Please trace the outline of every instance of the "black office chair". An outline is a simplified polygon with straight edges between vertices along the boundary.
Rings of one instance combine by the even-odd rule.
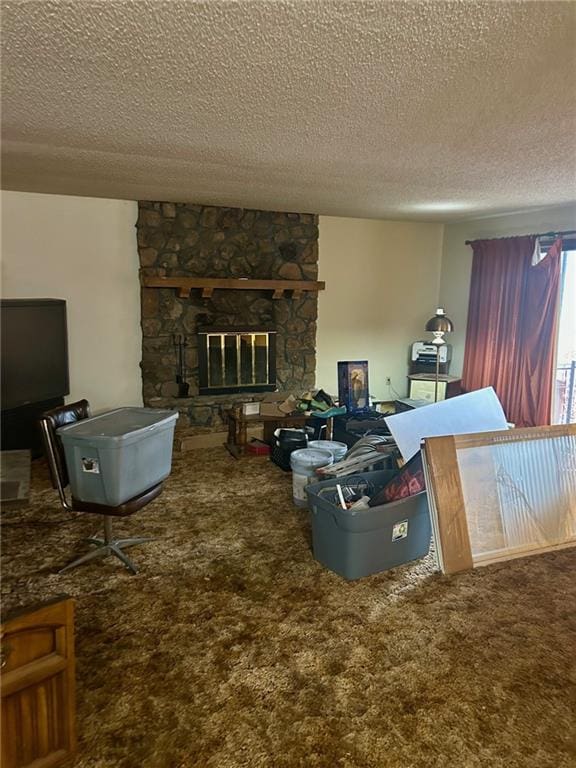
[[[119,559],[132,574],[137,574],[137,569],[123,550],[128,547],[152,541],[152,538],[134,538],[114,539],[112,531],[112,517],[125,517],[133,514],[155,499],[161,493],[163,482],[158,483],[137,496],[117,506],[111,506],[90,502],[84,502],[73,497],[68,501],[65,490],[69,483],[68,473],[62,443],[55,431],[60,427],[91,416],[89,402],[84,399],[73,403],[57,407],[42,414],[39,422],[53,487],[57,489],[62,507],[67,510],[102,515],[104,529],[103,538],[94,536],[86,540],[95,547],[90,552],[76,559],[63,568],[60,573],[64,572],[81,564],[97,558],[113,555]]]

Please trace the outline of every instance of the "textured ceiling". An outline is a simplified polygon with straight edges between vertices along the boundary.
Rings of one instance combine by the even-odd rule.
[[[576,4],[572,2],[461,2],[420,2],[316,0],[205,1],[181,0],[3,1],[2,6],[2,180],[6,189],[136,199],[156,199],[365,217],[447,220],[561,204],[576,200]]]

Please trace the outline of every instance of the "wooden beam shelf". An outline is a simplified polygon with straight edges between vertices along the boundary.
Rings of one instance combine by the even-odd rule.
[[[180,298],[188,298],[192,289],[201,289],[203,298],[210,298],[215,289],[240,290],[273,290],[272,299],[280,299],[288,292],[292,291],[292,298],[301,298],[303,292],[317,292],[325,289],[325,283],[320,281],[272,280],[265,280],[237,278],[206,278],[184,277],[164,277],[144,275],[142,279],[142,287],[155,288],[173,288],[177,290]]]

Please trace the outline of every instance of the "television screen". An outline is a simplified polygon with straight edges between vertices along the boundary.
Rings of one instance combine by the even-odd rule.
[[[69,393],[68,356],[66,310],[66,301],[58,299],[4,299],[0,301],[1,315],[1,406],[4,410],[63,396]]]

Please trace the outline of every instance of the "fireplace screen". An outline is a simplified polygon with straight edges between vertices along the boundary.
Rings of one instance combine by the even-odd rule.
[[[272,391],[276,389],[276,332],[267,330],[231,330],[210,328],[199,331],[199,394],[221,394],[245,391],[256,392]]]

